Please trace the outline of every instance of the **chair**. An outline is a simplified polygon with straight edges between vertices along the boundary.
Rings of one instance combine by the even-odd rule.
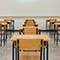
[[[14,56],[17,57],[15,58],[16,60],[22,60],[23,59],[23,60],[27,60],[28,59],[28,60],[31,59],[31,60],[38,59],[38,60],[42,60],[42,50],[44,54],[43,55],[44,58],[43,59],[45,59],[45,55],[46,55],[46,60],[48,60],[48,41],[50,41],[50,39],[46,35],[16,35],[14,34],[14,36],[10,39],[13,40],[13,45],[12,46],[13,46],[12,52],[14,54],[14,51],[15,51],[15,55],[12,55],[13,56],[13,60],[14,60]],[[46,51],[46,54],[45,54],[45,49],[47,49]],[[44,41],[44,44],[43,44],[43,41]],[[14,49],[16,49],[14,50]]]
[[[15,49],[16,47],[15,51],[16,50],[15,54],[16,52],[16,56],[15,56],[17,60],[40,60],[40,52],[41,48],[39,47],[41,47],[40,43],[38,39],[31,39],[33,40],[28,39],[30,40],[26,39],[25,40],[23,39],[21,40],[17,40],[16,42]],[[19,41],[19,42],[18,43],[18,41]],[[18,52],[18,50],[19,50],[19,51]]]

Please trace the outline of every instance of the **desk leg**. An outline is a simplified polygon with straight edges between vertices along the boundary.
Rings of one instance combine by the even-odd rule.
[[[17,55],[18,51],[16,47],[15,49],[15,60],[17,60]]]
[[[58,47],[58,32],[57,30],[57,35],[56,44]],[[57,29],[58,31],[58,26]]]
[[[2,33],[1,33],[1,46],[2,46]],[[2,32],[2,28],[1,28],[1,32]],[[2,27],[2,26],[1,26]]]
[[[10,38],[12,34],[12,33],[10,30],[9,34],[10,32]],[[11,24],[9,26],[11,31]]]
[[[7,41],[7,24],[6,27],[6,32],[5,30],[6,34],[6,43]]]
[[[40,56],[40,60],[42,60],[42,39],[41,41],[41,45]]]
[[[46,20],[46,31],[47,29],[47,24],[48,22]]]
[[[43,48],[43,60],[45,60],[45,48]]]
[[[5,30],[4,32],[3,37],[4,47],[5,45],[5,39],[6,41],[5,36]]]
[[[12,60],[14,60],[14,43],[13,41],[12,48]]]
[[[55,43],[55,24],[54,26],[54,45]]]
[[[13,31],[14,29],[14,21],[13,23]],[[13,32],[14,34],[14,31]]]
[[[47,41],[47,45],[46,54],[46,60],[48,60],[48,56],[49,58],[48,53],[48,43]]]
[[[49,29],[50,31],[51,24],[49,22]]]
[[[41,46],[40,55],[40,60],[42,60],[42,48]]]
[[[19,40],[17,40],[17,60],[19,60]]]

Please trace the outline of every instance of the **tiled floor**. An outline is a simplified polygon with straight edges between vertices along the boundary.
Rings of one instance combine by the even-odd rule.
[[[11,42],[9,38],[8,40],[8,44],[7,42],[6,46],[0,47],[0,60],[12,60],[12,40]],[[53,39],[50,43],[49,41],[49,60],[60,60],[60,46],[58,46],[54,45]],[[59,45],[60,45],[60,44],[59,43]]]

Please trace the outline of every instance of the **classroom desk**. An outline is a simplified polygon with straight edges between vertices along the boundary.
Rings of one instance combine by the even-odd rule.
[[[58,20],[56,19],[48,19],[50,20],[46,20],[46,29],[47,31],[48,21],[49,23],[49,30],[51,26],[51,24],[52,24],[56,21]]]
[[[0,28],[1,26],[0,31],[3,32],[3,30],[7,30],[7,23],[4,21],[0,21]],[[3,41],[5,47],[5,43],[7,42],[7,32],[4,31],[4,35],[2,33],[1,36],[1,47],[2,45],[2,41]],[[2,40],[3,35],[4,36],[4,40]],[[2,30],[2,28],[3,28],[3,29]]]
[[[13,47],[12,52],[13,53],[13,60],[14,60],[14,44],[17,40],[18,44],[19,44],[18,40],[24,41],[23,40],[32,40],[32,41],[36,39],[38,39],[38,41],[41,41],[41,46],[39,47],[39,48],[37,48],[38,51],[40,47],[41,47],[40,55],[41,55],[40,57],[40,60],[42,60],[42,50],[43,48],[42,48],[42,43],[44,41],[47,42],[47,47],[45,47],[46,48],[46,54],[45,54],[45,49],[43,51],[44,51],[43,57],[44,57],[43,59],[45,60],[45,55],[46,55],[46,60],[48,60],[48,41],[51,41],[51,39],[46,35],[41,34],[41,35],[18,35],[18,34],[15,34],[11,37],[11,39],[13,41],[13,45],[12,46]],[[33,49],[32,52],[34,49],[36,49],[36,48],[32,48]],[[24,50],[23,48],[20,48]],[[31,42],[30,43],[32,44]],[[34,39],[32,40],[32,39]],[[19,54],[18,55],[19,56]],[[19,49],[19,48],[18,48]],[[27,50],[28,51],[28,50]],[[31,50],[30,50],[31,51]],[[36,50],[35,50],[36,51]],[[19,52],[18,53],[19,53]],[[18,57],[19,58],[19,57]],[[19,60],[19,59],[18,60]]]
[[[58,45],[58,32],[54,32],[54,43],[56,41],[56,43],[57,47]],[[59,22],[55,22],[57,23],[54,23],[54,30],[58,30],[58,26],[60,26],[60,23]],[[57,40],[56,40],[55,39],[55,34],[57,34]]]
[[[14,29],[14,24],[14,20],[7,19],[3,20],[9,24],[12,24],[13,22],[13,27],[12,25],[13,28],[11,29]]]
[[[4,19],[5,23],[6,21],[8,25],[8,29],[13,30],[14,30],[14,20],[8,19]],[[12,35],[11,31],[10,33],[10,37]]]

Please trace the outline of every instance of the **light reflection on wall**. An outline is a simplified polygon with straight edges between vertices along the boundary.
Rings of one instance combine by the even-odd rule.
[[[22,3],[30,3],[34,1],[35,0],[16,0],[17,2]]]

